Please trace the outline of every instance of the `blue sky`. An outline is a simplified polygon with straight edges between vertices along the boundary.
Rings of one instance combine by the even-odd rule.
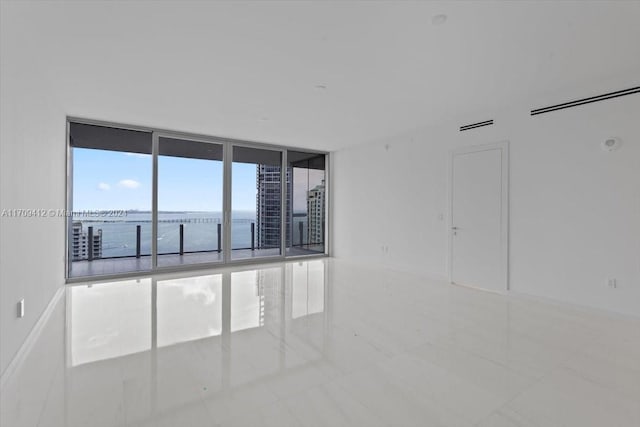
[[[151,155],[126,154],[121,152],[74,148],[73,153],[73,207],[74,211],[101,209],[130,209],[151,210]]]
[[[73,157],[73,210],[115,210],[126,209],[151,210],[152,178],[152,168],[151,155],[89,149],[74,148]],[[222,161],[216,161],[160,156],[158,160],[159,182],[158,206],[160,211],[222,211]],[[239,211],[256,211],[256,166],[252,164],[232,163],[232,209]],[[306,210],[306,190],[320,183],[324,176],[322,171],[295,170],[294,177],[294,207],[296,211]]]

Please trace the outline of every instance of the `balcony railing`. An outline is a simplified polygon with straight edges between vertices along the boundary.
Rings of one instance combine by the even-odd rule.
[[[102,229],[95,230],[95,226],[87,226],[86,243],[77,248],[72,248],[73,262],[84,261],[92,261],[98,259],[116,259],[148,257],[152,254],[142,252],[142,225],[138,223],[135,227],[135,254],[103,256],[106,249],[94,242],[94,237],[99,234],[103,240],[106,235]],[[222,224],[218,222],[216,226],[215,238],[216,246],[210,249],[190,250],[185,250],[185,223],[172,220],[163,220],[162,223],[177,223],[179,237],[177,251],[159,251],[157,255],[183,255],[188,254],[222,252]],[[280,244],[257,244],[256,235],[256,222],[251,220],[240,219],[232,221],[236,224],[249,224],[250,238],[246,245],[232,246],[232,251],[241,250],[248,250],[252,251],[279,248]],[[305,240],[305,224],[301,221],[297,221],[298,234],[293,243],[294,235],[289,238],[287,247],[307,249],[324,245],[324,241],[305,242],[311,233],[307,232]],[[73,244],[78,244],[80,239],[76,234],[73,238]],[[321,226],[321,232],[324,237],[324,221]],[[86,258],[81,256],[86,249]],[[279,242],[279,237],[275,240]]]

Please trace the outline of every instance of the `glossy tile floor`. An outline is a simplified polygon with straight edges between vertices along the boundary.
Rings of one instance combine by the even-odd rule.
[[[69,286],[30,355],[2,389],[2,426],[82,427],[151,426],[492,426],[589,427],[640,426],[640,320],[522,297],[496,295],[339,260],[325,259],[265,265],[258,269],[225,269],[189,276],[168,276]]]

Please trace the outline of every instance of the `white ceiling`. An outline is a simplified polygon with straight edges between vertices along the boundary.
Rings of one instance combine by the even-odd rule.
[[[493,112],[515,105],[534,107],[640,84],[640,1],[604,2],[260,2],[34,3],[2,3],[4,43],[20,45],[22,66],[37,66],[53,86],[66,114],[220,136],[331,150],[380,138],[455,118],[478,122],[492,117]],[[449,19],[441,26],[432,25],[432,16],[445,13]]]

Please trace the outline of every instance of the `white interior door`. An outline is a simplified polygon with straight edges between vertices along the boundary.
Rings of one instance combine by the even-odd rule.
[[[507,143],[461,149],[453,152],[451,162],[451,183],[450,278],[453,283],[502,292],[507,290],[507,262],[508,188]]]

